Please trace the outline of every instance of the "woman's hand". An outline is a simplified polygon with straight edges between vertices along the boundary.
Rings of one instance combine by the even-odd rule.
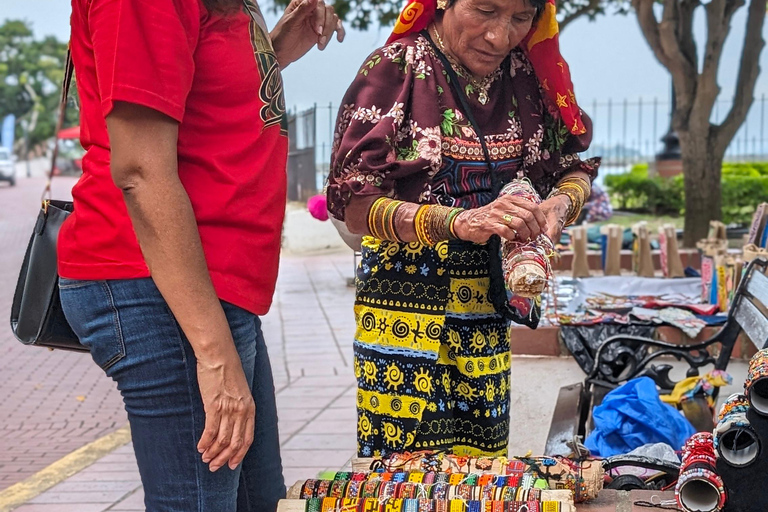
[[[535,238],[548,229],[547,219],[539,206],[529,201],[516,197],[504,195],[484,207],[463,211],[456,219],[454,226],[457,237],[463,240],[481,244],[487,242],[492,235],[497,235],[508,240],[524,241]]]
[[[285,13],[275,26],[270,35],[280,65],[283,69],[306,54],[311,48],[317,45],[319,50],[324,50],[335,31],[338,42],[342,42],[345,36],[345,31],[342,23],[331,5],[327,5],[324,0],[292,0],[286,9]]]
[[[557,244],[560,240],[563,228],[567,219],[568,213],[571,206],[570,198],[566,195],[556,195],[544,201],[539,206],[547,220],[548,228],[546,232],[554,244]]]
[[[198,383],[204,407],[205,417],[204,431],[198,445],[204,463],[208,463],[212,473],[227,463],[231,469],[235,469],[242,461],[254,439],[255,415],[255,406],[250,388],[244,374],[241,361],[231,339],[219,345],[225,353],[212,357],[197,358],[197,371]]]

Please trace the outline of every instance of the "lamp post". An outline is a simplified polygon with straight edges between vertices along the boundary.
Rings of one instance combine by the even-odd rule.
[[[682,157],[679,138],[674,129],[673,124],[673,119],[676,106],[676,97],[673,85],[671,93],[670,125],[668,131],[661,139],[664,145],[661,151],[656,155],[655,162],[656,173],[662,177],[671,177],[676,175],[682,173]]]

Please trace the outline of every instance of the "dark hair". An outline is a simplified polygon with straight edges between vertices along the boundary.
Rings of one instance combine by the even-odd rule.
[[[239,9],[243,5],[241,0],[202,0],[202,2],[206,8],[209,12],[224,13],[231,13]]]
[[[535,20],[539,20],[538,19],[544,10],[545,6],[547,0],[524,0],[533,7],[534,7],[536,11]],[[447,0],[447,6],[448,8],[452,7],[456,4],[458,0]]]

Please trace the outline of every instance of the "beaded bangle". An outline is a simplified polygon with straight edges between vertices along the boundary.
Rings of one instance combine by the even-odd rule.
[[[324,498],[328,497],[328,493],[331,485],[331,481],[327,480],[320,480],[315,491],[315,497],[320,498]]]
[[[335,498],[343,498],[346,493],[347,486],[349,481],[345,479],[343,480],[336,480],[332,483],[330,491],[328,496]]]
[[[417,211],[414,220],[414,225],[418,241],[424,245],[433,246],[442,241],[453,239],[457,238],[454,229],[457,216],[465,210],[458,208],[454,208],[438,205],[423,205]]]
[[[308,479],[302,487],[300,494],[301,499],[309,499],[314,497],[315,491],[318,485],[319,481],[315,479]]]
[[[571,204],[568,211],[567,219],[565,225],[567,226],[572,224],[577,220],[585,202],[589,195],[591,186],[588,181],[582,178],[574,176],[569,176],[560,181],[552,191],[548,197],[552,197],[558,195],[566,195],[570,200]]]
[[[369,210],[368,219],[368,225],[369,231],[373,237],[378,239],[398,242],[402,242],[397,232],[395,224],[395,220],[397,212],[404,202],[395,200],[385,197],[381,197],[376,200]]]

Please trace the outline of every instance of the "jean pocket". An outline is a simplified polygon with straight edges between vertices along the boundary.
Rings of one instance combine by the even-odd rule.
[[[115,302],[111,288],[107,281],[75,281],[74,280],[60,280],[60,296],[65,315],[73,330],[80,340],[82,344],[89,348],[92,358],[105,372],[126,356],[125,345],[119,310]]]
[[[89,280],[81,280],[71,279],[60,277],[58,285],[60,289],[69,289],[80,288],[91,285],[96,285],[100,282]]]

